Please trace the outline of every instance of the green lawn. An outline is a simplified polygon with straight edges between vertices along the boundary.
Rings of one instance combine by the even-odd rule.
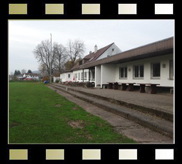
[[[134,143],[134,141],[119,134],[114,131],[112,126],[105,121],[98,117],[90,114],[77,105],[69,101],[54,91],[53,91],[43,84],[38,82],[10,82],[9,85],[9,143]]]

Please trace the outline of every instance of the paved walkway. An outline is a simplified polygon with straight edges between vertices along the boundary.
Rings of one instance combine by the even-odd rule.
[[[88,103],[68,93],[61,90],[57,90],[57,93],[65,97],[69,100],[77,104],[87,111],[88,112],[101,118],[106,121],[113,126],[114,130],[134,140],[139,143],[165,144],[171,144],[173,143],[173,139],[156,132],[155,132],[148,128],[142,126],[137,123],[130,120],[124,118],[111,112],[109,112],[100,108],[96,106],[91,103]],[[92,89],[81,88],[79,87],[72,87],[70,88],[84,89],[84,91],[88,91]],[[56,89],[49,85],[47,86],[53,90],[55,90]],[[95,91],[98,90],[99,92],[99,89],[94,89]]]
[[[133,104],[150,108],[157,110],[163,111],[168,113],[173,114],[173,95],[165,94],[157,94],[141,93],[138,91],[126,91],[110,89],[100,89],[92,88],[75,87],[67,86],[63,85],[64,87],[73,88],[76,90],[83,91],[89,93],[106,97],[118,100],[132,104]],[[61,85],[60,83],[59,85]]]

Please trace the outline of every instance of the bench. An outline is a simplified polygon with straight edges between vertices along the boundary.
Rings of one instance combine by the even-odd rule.
[[[145,93],[145,86],[147,85],[151,86],[151,90],[150,93],[152,94],[156,94],[156,86],[159,85],[161,84],[159,84],[145,83],[138,83],[136,84],[140,84],[140,93]]]
[[[108,87],[109,89],[113,89],[117,90],[118,88],[118,82],[108,82]]]
[[[122,87],[122,90],[125,91],[127,87],[126,85],[128,84],[129,88],[128,90],[131,91],[135,90],[134,89],[133,85],[136,83],[121,83]]]

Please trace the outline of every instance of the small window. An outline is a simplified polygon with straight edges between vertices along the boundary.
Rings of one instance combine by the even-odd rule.
[[[74,77],[77,78],[77,74],[75,74]]]
[[[127,78],[127,67],[121,67],[120,70],[120,78]]]
[[[160,63],[152,63],[151,66],[151,72],[152,78],[160,78]]]
[[[87,72],[84,72],[84,79],[87,79]]]
[[[96,72],[92,71],[92,78],[95,79],[95,73]]]
[[[80,73],[78,73],[78,80],[80,80]]]
[[[70,78],[70,74],[68,74],[68,78]]]
[[[137,65],[133,67],[134,69],[134,78],[143,78],[144,76],[144,66],[142,65]]]

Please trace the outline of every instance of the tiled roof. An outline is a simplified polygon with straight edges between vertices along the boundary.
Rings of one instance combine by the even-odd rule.
[[[83,64],[88,63],[92,61],[94,61],[104,53],[110,46],[114,44],[113,42],[112,44],[110,44],[96,51],[98,52],[94,53],[96,52],[93,52],[85,56],[82,60],[86,59],[86,62]],[[80,67],[79,63],[77,64],[73,67],[72,68],[71,70],[79,69]]]
[[[79,63],[76,64],[76,65],[71,68],[71,70],[74,70],[79,68]]]
[[[99,65],[109,63],[119,63],[133,60],[145,58],[149,57],[153,57],[164,54],[168,53],[172,53],[173,51],[173,37],[172,37],[159,41],[149,44],[136,48],[123,52],[120,53],[103,59],[88,63],[85,64],[80,66],[81,69],[85,69]]]
[[[112,44],[110,44],[96,51],[98,52],[94,53],[94,52],[84,57],[87,59],[89,56],[90,60],[87,62],[94,61],[104,53],[110,46],[114,44],[113,42]],[[92,58],[92,59],[91,60],[91,58]]]

